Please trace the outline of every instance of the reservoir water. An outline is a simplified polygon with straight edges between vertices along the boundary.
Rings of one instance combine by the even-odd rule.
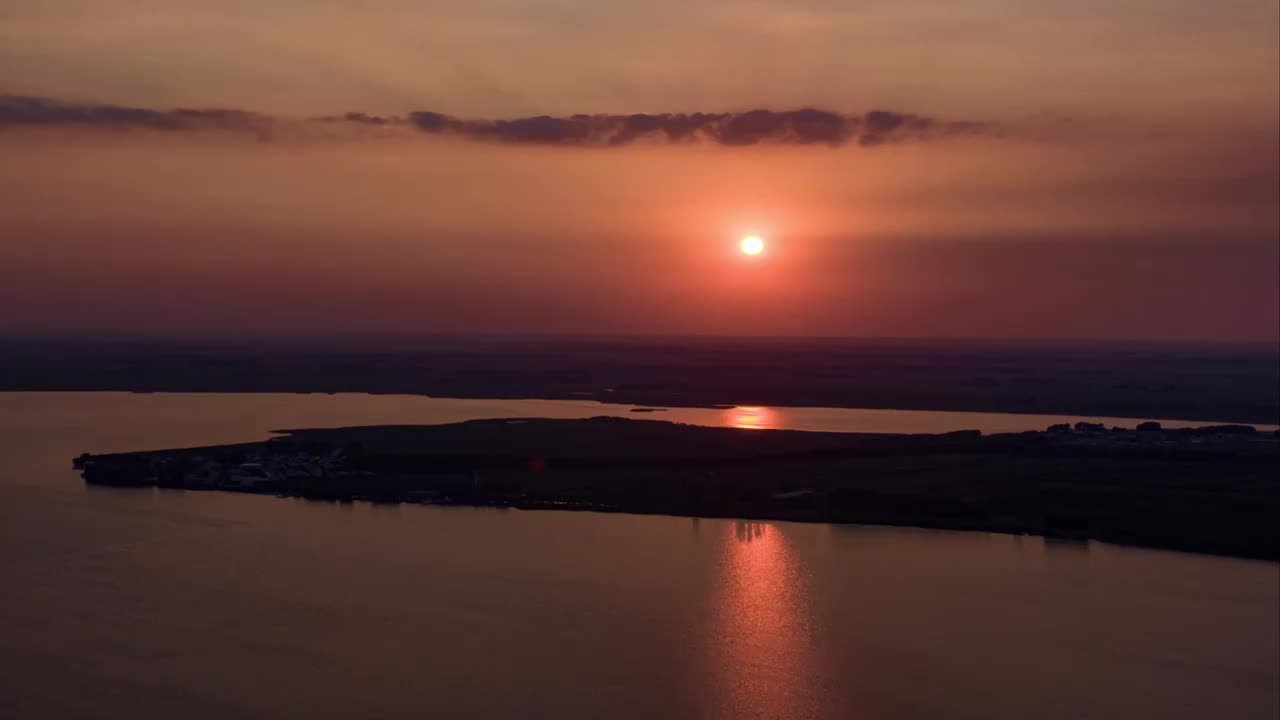
[[[1041,428],[1057,419],[1034,416],[774,408],[686,409],[632,416],[626,407],[562,401],[471,401],[364,395],[134,395],[119,393],[0,393],[0,707],[5,717],[588,718],[1275,718],[1280,711],[1280,564],[980,533],[579,513],[321,503],[231,493],[87,488],[69,466],[76,454],[255,440],[282,427],[455,421],[475,417],[621,415],[738,426],[912,432]]]

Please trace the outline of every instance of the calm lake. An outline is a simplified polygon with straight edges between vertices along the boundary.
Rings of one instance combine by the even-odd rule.
[[[444,422],[483,417],[581,417],[601,414],[754,427],[901,432],[1038,429],[1061,419],[1043,416],[779,408],[683,409],[640,415],[596,402],[460,400],[360,395],[134,395],[122,393],[0,393],[0,707],[5,717],[588,718],[1275,718],[1280,712],[1280,564],[978,533],[580,513],[326,503],[235,494],[86,487],[69,464],[76,454],[252,441],[279,427]]]

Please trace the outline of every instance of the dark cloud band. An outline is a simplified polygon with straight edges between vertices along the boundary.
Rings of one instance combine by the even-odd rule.
[[[757,110],[740,113],[717,113],[539,116],[507,120],[466,120],[432,112],[416,112],[409,116],[410,122],[421,131],[503,143],[572,146],[616,146],[647,142],[666,143],[702,141],[731,146],[766,144],[839,146],[850,142],[868,146],[909,139],[928,139],[948,136],[982,134],[992,130],[988,125],[968,122],[945,122],[922,116],[884,111],[851,116],[815,109],[801,109],[792,111]]]
[[[414,112],[403,118],[354,113],[301,121],[306,124],[391,127],[403,126],[423,133],[505,144],[592,147],[703,142],[729,146],[747,146],[764,144],[841,146],[849,143],[867,146],[904,141],[991,134],[995,127],[985,123],[944,121],[918,115],[878,110],[858,116],[807,108],[790,111],[755,110],[741,113],[583,114],[491,120],[465,119],[434,112]],[[57,126],[138,127],[164,130],[219,129],[256,133],[260,138],[269,137],[282,120],[242,110],[208,109],[157,110],[102,104],[79,104],[34,97],[0,96],[0,126]]]
[[[220,109],[185,109],[159,110],[127,107],[107,104],[89,104],[73,103],[44,98],[17,96],[0,96],[0,126],[84,126],[107,127],[140,127],[169,130],[210,128],[245,131],[260,131],[274,124],[273,118],[242,110]]]

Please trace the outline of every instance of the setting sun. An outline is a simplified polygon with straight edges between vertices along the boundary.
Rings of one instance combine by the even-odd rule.
[[[760,237],[752,235],[744,237],[741,241],[740,246],[743,253],[754,256],[760,254],[764,248],[764,242]]]

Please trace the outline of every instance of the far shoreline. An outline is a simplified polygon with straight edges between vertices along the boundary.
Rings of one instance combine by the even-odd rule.
[[[31,337],[0,333],[0,391],[43,391],[356,393],[423,396],[437,399],[597,401],[604,404],[676,408],[707,408],[725,405],[1014,414],[1280,425],[1280,347],[1176,347],[1063,342],[1053,344],[951,341],[664,338],[469,337],[300,342],[274,336],[247,342],[191,338]]]

